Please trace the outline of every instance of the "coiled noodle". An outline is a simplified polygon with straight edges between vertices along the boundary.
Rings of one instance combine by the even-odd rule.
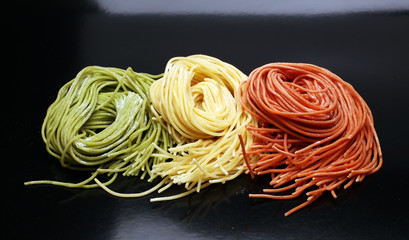
[[[251,197],[278,199],[288,199],[298,197],[305,191],[308,197],[307,201],[287,212],[288,215],[311,203],[328,190],[336,198],[335,190],[345,183],[344,188],[348,187],[354,182],[361,182],[365,177],[378,171],[382,165],[382,155],[379,141],[374,126],[372,114],[368,106],[363,99],[350,84],[326,69],[311,64],[293,63],[271,63],[255,69],[241,86],[240,97],[243,107],[261,122],[261,127],[249,125],[247,128],[257,140],[249,150],[248,154],[259,157],[258,162],[250,164],[250,170],[260,175],[265,174],[270,174],[272,179],[270,183],[274,188],[264,190],[265,194],[250,194]],[[290,190],[292,194],[285,194]]]
[[[173,137],[177,145],[166,151],[161,150],[161,154],[154,154],[155,156],[168,157],[171,161],[160,163],[153,167],[153,172],[169,179],[169,185],[176,184],[184,184],[187,192],[176,196],[151,199],[151,201],[167,200],[183,196],[207,186],[212,183],[226,182],[235,178],[245,170],[238,134],[242,134],[248,148],[252,142],[251,135],[247,133],[245,126],[249,124],[256,124],[250,114],[243,111],[238,98],[238,86],[247,77],[235,67],[216,58],[204,55],[193,55],[186,57],[176,57],[169,60],[162,78],[153,83],[150,92],[153,107],[157,114],[157,118]]]
[[[150,109],[151,104],[148,95],[150,87],[154,80],[160,77],[143,73],[136,73],[130,67],[126,70],[115,68],[107,68],[96,66],[85,67],[76,77],[61,88],[55,101],[48,109],[41,131],[47,150],[50,154],[59,160],[62,166],[77,170],[87,170],[95,172],[90,178],[78,184],[67,183],[55,181],[37,181],[27,182],[26,185],[41,183],[55,184],[70,187],[95,187],[97,184],[87,184],[100,173],[109,173],[113,177],[107,184],[113,181],[119,172],[126,176],[135,176],[140,174],[143,179],[147,174],[151,182],[157,175],[151,171],[152,165],[165,161],[166,158],[151,156],[156,151],[152,143],[166,150],[174,142],[164,128],[157,122],[152,120],[153,115]]]

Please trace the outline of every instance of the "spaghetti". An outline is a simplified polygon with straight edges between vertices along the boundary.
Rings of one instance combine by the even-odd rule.
[[[366,176],[374,173],[380,169],[383,161],[380,144],[375,130],[372,113],[362,97],[356,92],[352,86],[333,73],[323,68],[311,64],[293,63],[271,63],[258,68],[252,72],[247,80],[241,83],[239,95],[243,107],[258,120],[261,126],[248,125],[247,128],[256,139],[252,146],[247,151],[250,156],[258,156],[258,161],[250,164],[249,171],[259,175],[270,174],[272,189],[264,189],[264,194],[249,194],[254,198],[287,199],[298,197],[305,191],[308,197],[307,201],[287,212],[287,216],[309,204],[321,196],[327,190],[336,198],[335,190],[342,185],[347,188],[354,182],[361,182]],[[293,193],[287,195],[288,190]]]
[[[168,61],[163,77],[153,83],[150,92],[153,107],[158,119],[176,141],[176,146],[166,150],[156,147],[161,152],[152,155],[159,157],[168,158],[172,160],[160,163],[153,167],[153,172],[169,180],[165,188],[175,184],[184,184],[187,191],[178,195],[167,197],[154,198],[150,201],[159,201],[175,199],[189,194],[213,183],[223,183],[235,178],[245,171],[243,156],[240,149],[238,134],[243,136],[246,148],[252,144],[252,136],[246,131],[245,126],[249,124],[256,124],[251,115],[243,111],[238,98],[238,88],[240,83],[248,77],[233,66],[213,57],[202,55],[193,55],[186,57],[175,57]]]
[[[152,165],[165,161],[164,157],[152,157],[153,152],[157,152],[152,143],[166,149],[173,144],[173,140],[158,122],[152,120],[153,114],[150,109],[150,102],[148,94],[151,84],[159,77],[143,73],[136,73],[130,67],[126,70],[115,68],[107,68],[96,66],[89,66],[79,72],[76,77],[61,88],[55,101],[48,109],[41,130],[43,140],[49,153],[60,161],[61,166],[76,170],[88,170],[93,172],[91,177],[80,183],[70,183],[55,181],[36,181],[26,182],[25,185],[38,184],[51,184],[69,187],[79,187],[86,188],[99,186],[90,183],[98,174],[106,173],[112,177],[105,185],[114,181],[118,173],[128,176],[140,175],[142,180],[147,174],[151,182],[157,175],[151,171]]]

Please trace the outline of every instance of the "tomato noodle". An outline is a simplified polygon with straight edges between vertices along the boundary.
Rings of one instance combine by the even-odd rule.
[[[305,190],[308,197],[307,201],[288,211],[285,215],[287,216],[304,207],[319,198],[327,190],[336,198],[335,190],[344,184],[344,188],[348,188],[353,182],[361,182],[366,176],[374,173],[381,168],[383,160],[380,144],[374,126],[373,116],[367,104],[352,86],[333,73],[328,70],[311,64],[295,63],[270,63],[256,69],[250,74],[249,78],[240,84],[239,98],[245,110],[252,114],[259,122],[260,126],[248,125],[247,129],[256,139],[246,153],[251,156],[258,156],[257,162],[249,163],[250,168],[247,172],[253,172],[259,175],[270,174],[272,188],[263,190],[264,194],[249,194],[254,198],[289,199],[299,197]],[[285,194],[290,190],[292,194]]]

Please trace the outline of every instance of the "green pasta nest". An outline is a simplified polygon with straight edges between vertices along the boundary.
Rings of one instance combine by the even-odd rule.
[[[107,173],[113,177],[106,185],[114,180],[119,172],[127,176],[141,175],[143,179],[147,174],[151,182],[157,175],[151,172],[152,165],[164,162],[166,158],[151,156],[157,151],[152,144],[159,146],[164,150],[173,145],[173,141],[167,132],[154,118],[149,97],[149,90],[153,82],[161,76],[135,72],[130,68],[125,70],[116,68],[107,68],[96,66],[89,66],[79,72],[76,77],[61,88],[55,101],[48,109],[42,128],[42,136],[48,152],[59,160],[62,166],[78,170],[90,170],[95,173],[84,182],[77,184],[50,182],[70,187],[80,187],[95,186],[95,184],[86,185],[97,175],[101,173]]]

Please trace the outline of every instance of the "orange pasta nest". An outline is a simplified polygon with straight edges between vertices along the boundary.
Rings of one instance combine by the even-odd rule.
[[[260,175],[271,174],[271,189],[264,189],[264,194],[249,194],[255,198],[288,199],[299,197],[304,191],[308,197],[307,201],[288,211],[286,216],[306,206],[321,196],[325,191],[329,191],[336,198],[335,190],[341,186],[348,187],[354,182],[361,182],[365,176],[372,174],[379,170],[382,165],[382,155],[379,141],[374,126],[372,114],[368,106],[363,99],[350,84],[328,70],[311,64],[295,63],[271,63],[258,68],[252,72],[247,80],[242,82],[240,86],[239,97],[243,107],[257,119],[260,125],[256,126],[250,125],[246,128],[254,135],[255,141],[247,151],[248,155],[259,157],[257,162],[249,163],[249,172]]]

